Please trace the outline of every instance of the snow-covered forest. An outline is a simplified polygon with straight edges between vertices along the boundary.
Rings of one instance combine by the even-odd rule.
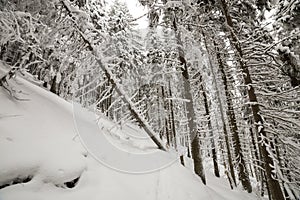
[[[300,200],[300,0],[138,0],[136,9],[144,9],[144,15],[135,18],[124,0],[0,0],[0,199],[111,199],[188,200],[193,199],[222,200],[256,199],[283,200]],[[147,18],[148,28],[140,30],[138,22],[142,18]]]

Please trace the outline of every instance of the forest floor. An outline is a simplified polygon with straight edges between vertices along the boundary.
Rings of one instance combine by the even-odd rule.
[[[160,169],[150,172],[158,162],[159,166],[174,156],[172,152],[168,153],[156,150],[150,139],[135,137],[138,135],[145,136],[144,132],[134,125],[125,125],[121,127],[114,124],[101,115],[97,116],[92,112],[81,108],[76,104],[70,103],[25,79],[21,77],[9,80],[9,87],[20,100],[10,96],[7,90],[0,86],[0,200],[7,200],[72,200],[93,199],[115,200],[119,199],[130,200],[169,200],[253,200],[259,198],[254,194],[249,194],[238,188],[231,190],[224,175],[220,178],[215,178],[212,173],[211,164],[205,163],[207,175],[207,186],[203,185],[200,179],[192,173],[191,167],[183,167],[178,160],[169,163]],[[126,153],[118,155],[112,150],[108,143],[113,143],[114,147]],[[145,160],[150,151],[153,166]],[[0,78],[7,69],[0,65]],[[143,155],[132,160],[132,154]],[[120,155],[126,161],[120,160]],[[134,174],[133,171],[140,172]]]

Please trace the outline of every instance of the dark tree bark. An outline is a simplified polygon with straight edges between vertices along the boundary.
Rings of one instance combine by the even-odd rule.
[[[55,76],[52,81],[51,88],[50,87],[50,92],[55,93],[53,94],[57,94],[57,89],[56,76]]]
[[[169,104],[170,106],[170,117],[172,133],[173,141],[175,149],[177,149],[177,143],[176,128],[175,123],[174,108],[173,101],[171,98]],[[169,81],[169,97],[172,98],[173,97],[171,85],[170,80]]]

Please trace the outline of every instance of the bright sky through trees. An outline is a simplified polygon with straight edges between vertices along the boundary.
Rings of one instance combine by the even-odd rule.
[[[132,14],[134,18],[137,18],[145,14],[148,11],[136,0],[122,0],[127,3],[129,9],[131,14]],[[147,16],[147,15],[142,18],[138,20],[137,19],[137,24],[138,22],[140,28],[143,29],[148,27]]]

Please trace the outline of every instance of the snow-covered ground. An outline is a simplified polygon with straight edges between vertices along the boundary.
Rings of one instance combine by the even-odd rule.
[[[174,200],[253,200],[258,198],[253,194],[249,194],[237,189],[231,191],[225,178],[215,178],[208,168],[212,165],[207,164],[207,186],[203,185],[198,177],[191,172],[191,170],[180,165],[179,161],[169,162],[175,155],[157,150],[149,139],[137,138],[145,136],[142,130],[132,125],[127,125],[121,128],[103,117],[99,119],[99,126],[95,128],[95,116],[92,112],[79,108],[47,91],[22,78],[18,78],[9,81],[10,86],[16,90],[18,95],[24,101],[18,101],[13,98],[0,86],[0,200],[7,200],[76,200],[89,199],[117,200],[122,199],[127,200],[165,200],[169,199]],[[111,143],[121,151],[126,152],[122,155],[122,159],[117,162],[119,151],[111,152],[106,149],[107,143]],[[164,161],[168,161],[164,168],[152,172],[142,173],[142,168],[149,172],[154,167],[161,166]],[[142,158],[149,156],[157,161],[153,166]],[[134,167],[139,173],[133,174],[129,169]],[[4,73],[3,66],[0,66],[0,78]],[[104,163],[94,158],[103,158]],[[140,155],[131,160],[132,155]],[[88,152],[83,146],[90,147]],[[79,139],[78,132],[83,133]],[[86,136],[93,139],[82,138]],[[97,148],[97,144],[102,148]]]

